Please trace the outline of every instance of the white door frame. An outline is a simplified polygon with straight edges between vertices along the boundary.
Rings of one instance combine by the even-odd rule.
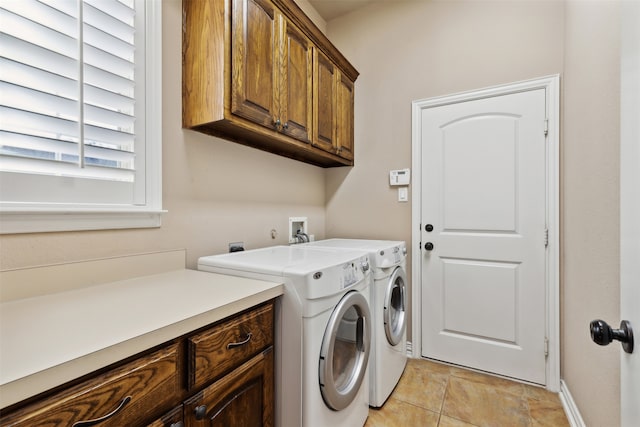
[[[421,339],[422,333],[421,306],[422,296],[421,282],[422,253],[419,248],[421,232],[422,180],[422,150],[421,141],[422,127],[421,118],[423,109],[456,103],[538,89],[545,89],[548,126],[546,158],[546,198],[547,202],[546,217],[548,233],[548,244],[546,256],[546,334],[548,341],[548,355],[546,363],[546,389],[555,392],[560,392],[559,273],[559,106],[559,75],[552,75],[537,79],[529,80],[472,91],[420,100],[412,102],[412,230],[412,284],[411,288],[412,312],[412,322],[411,347],[413,357],[420,357],[422,345]]]
[[[620,409],[621,427],[635,426],[640,418],[640,409],[637,404],[637,397],[640,393],[640,315],[637,310],[640,299],[640,267],[637,262],[640,252],[640,227],[636,221],[640,212],[640,189],[637,184],[640,180],[640,124],[637,119],[640,112],[640,84],[637,77],[640,72],[640,2],[624,2],[621,6],[621,82],[620,99],[621,103],[620,152],[620,281],[620,319],[611,319],[616,326],[621,319],[630,321],[635,333],[635,341],[633,355],[620,351]]]

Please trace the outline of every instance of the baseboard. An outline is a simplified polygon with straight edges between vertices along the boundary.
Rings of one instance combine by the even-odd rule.
[[[566,415],[568,420],[571,427],[587,427],[583,420],[577,407],[572,397],[567,385],[564,380],[560,380],[560,389],[559,396],[563,406]]]

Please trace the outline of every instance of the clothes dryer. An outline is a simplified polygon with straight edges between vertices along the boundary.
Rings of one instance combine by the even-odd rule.
[[[406,342],[407,305],[406,248],[405,242],[399,241],[344,239],[328,239],[309,243],[300,246],[331,248],[339,250],[364,250],[369,254],[373,276],[373,283],[371,289],[371,306],[373,322],[373,338],[370,365],[370,388],[369,405],[375,407],[382,406],[397,384],[405,368],[407,359]]]
[[[276,397],[276,425],[284,427],[346,427],[363,426],[368,415],[369,383],[368,364],[371,347],[372,324],[369,306],[371,275],[368,253],[361,251],[336,251],[325,248],[303,248],[299,246],[278,246],[267,248],[199,258],[198,263],[199,270],[284,283],[285,291],[276,306],[275,369]]]

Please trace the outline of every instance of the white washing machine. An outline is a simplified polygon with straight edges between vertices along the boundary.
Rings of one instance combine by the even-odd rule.
[[[381,407],[396,386],[405,368],[407,359],[406,346],[407,301],[406,250],[405,242],[399,241],[346,239],[328,239],[314,242],[303,245],[309,247],[319,247],[354,250],[364,250],[369,254],[373,276],[373,280],[370,304],[373,318],[373,330],[372,353],[370,361],[370,406]]]
[[[363,427],[368,415],[369,401],[369,386],[368,363],[371,349],[372,329],[369,301],[372,278],[368,254],[363,251],[337,251],[324,248],[303,248],[299,246],[278,246],[267,248],[199,258],[197,266],[200,270],[284,283],[285,291],[276,307],[276,362],[275,371],[276,393],[276,426],[289,427]]]

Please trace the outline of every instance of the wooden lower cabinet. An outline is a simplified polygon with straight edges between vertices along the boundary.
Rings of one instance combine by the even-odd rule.
[[[206,388],[184,403],[184,413],[185,427],[223,426],[228,427],[248,427],[273,426],[274,412],[274,395],[273,347],[270,347],[215,383]]]
[[[183,414],[183,405],[179,405],[179,406],[173,409],[172,410],[145,427],[184,427]]]
[[[64,426],[87,427],[94,425],[105,427],[114,427],[139,425],[140,421],[152,417],[158,407],[175,406],[175,400],[181,397],[181,384],[178,365],[179,361],[178,344],[174,343],[150,354],[142,356],[133,361],[40,400],[5,416],[4,410],[0,422],[1,427],[43,427]]]
[[[272,300],[221,321],[175,339],[162,345],[52,391],[0,410],[0,427],[132,427],[241,426],[272,426],[274,415],[274,355],[273,342],[274,301]]]

